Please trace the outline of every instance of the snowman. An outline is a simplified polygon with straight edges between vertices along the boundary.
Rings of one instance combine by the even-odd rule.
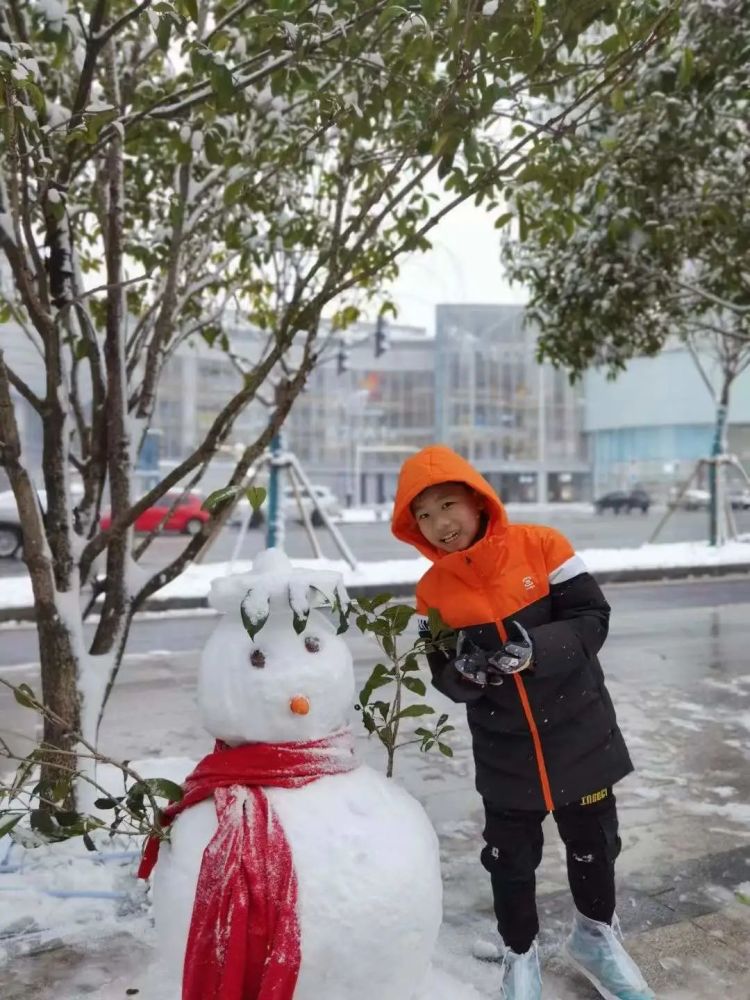
[[[337,574],[294,570],[284,554],[271,548],[256,558],[252,572],[215,580],[209,601],[223,615],[201,657],[198,698],[202,723],[218,743],[185,782],[183,802],[169,809],[170,841],[161,843],[153,876],[153,902],[164,975],[182,1000],[418,1000],[431,988],[430,960],[443,912],[437,837],[420,804],[390,779],[357,762],[349,723],[355,694],[352,656],[330,620],[314,607],[313,594],[323,595],[319,603],[347,603]],[[153,868],[156,844],[150,843],[140,874]]]

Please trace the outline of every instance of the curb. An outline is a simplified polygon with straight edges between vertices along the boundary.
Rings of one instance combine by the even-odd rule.
[[[624,583],[674,581],[696,578],[715,578],[734,575],[750,575],[750,563],[727,564],[606,570],[592,573],[600,585]],[[146,612],[199,609],[208,608],[207,596],[153,599],[146,602],[142,610]],[[386,592],[395,597],[413,596],[415,583],[395,583],[390,586],[383,584],[346,587],[350,597],[372,597]],[[33,606],[0,608],[0,623],[16,621],[32,623],[35,619],[35,610]]]

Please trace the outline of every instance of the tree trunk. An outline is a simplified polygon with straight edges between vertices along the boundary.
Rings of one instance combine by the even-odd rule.
[[[43,730],[44,746],[41,768],[41,782],[45,788],[50,789],[72,774],[75,767],[75,757],[69,754],[75,750],[76,744],[74,734],[80,730],[80,701],[77,682],[78,676],[78,662],[70,633],[54,606],[37,606],[37,614],[43,703],[55,715],[66,721],[64,726],[45,717]],[[75,808],[75,783],[71,780],[65,799],[65,808]]]
[[[724,486],[723,465],[718,459],[727,452],[726,434],[730,389],[735,375],[725,372],[720,395],[717,401],[714,438],[711,453],[712,463],[709,468],[709,489],[710,493],[709,514],[709,544],[714,547],[722,544],[726,540],[724,500]]]

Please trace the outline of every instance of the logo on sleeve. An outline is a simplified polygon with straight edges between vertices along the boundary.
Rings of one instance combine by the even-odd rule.
[[[526,590],[531,590],[536,588],[536,584],[532,576],[526,576],[523,580],[523,585]]]

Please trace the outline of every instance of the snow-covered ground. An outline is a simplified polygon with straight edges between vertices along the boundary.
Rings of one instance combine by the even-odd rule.
[[[690,611],[694,631],[678,641],[672,621],[660,612],[661,630],[636,650],[631,643],[613,644],[607,658],[614,702],[639,770],[617,788],[624,848],[618,867],[621,890],[619,906],[631,950],[663,1000],[745,1000],[750,959],[750,872],[750,809],[746,793],[750,749],[750,676],[744,666],[727,658],[726,636],[743,625],[744,606],[723,608],[712,638],[709,612]],[[103,858],[89,854],[80,843],[29,851],[14,847],[0,876],[0,981],[2,1000],[119,1000],[130,988],[140,1000],[164,1000],[162,985],[154,974],[155,940],[145,889],[134,879],[133,845],[122,840],[112,843]],[[444,922],[436,958],[440,971],[459,978],[468,991],[463,999],[437,974],[429,1000],[470,1000],[497,1000],[497,967],[471,957],[477,940],[492,941],[494,931],[489,886],[477,858],[481,837],[481,804],[473,789],[469,735],[461,713],[452,711],[454,759],[426,756],[409,747],[402,751],[396,777],[423,803],[440,836],[445,895]],[[151,762],[151,772],[178,779],[190,764],[179,755],[200,756],[207,748],[207,736],[197,728],[192,688],[171,681],[197,669],[196,656],[161,654],[154,670],[153,697],[134,702],[125,685],[111,707],[104,736],[119,747],[128,746],[134,758],[159,746],[162,757]],[[558,955],[571,909],[565,886],[562,848],[550,822],[544,860],[538,876],[544,931],[545,1000],[593,1000],[594,995]],[[382,767],[382,749],[362,733],[358,738],[360,753],[373,766]],[[60,891],[92,893],[88,897],[48,895]],[[714,648],[715,664],[700,666]],[[697,656],[692,662],[683,652],[696,647]],[[429,700],[440,709],[439,696],[433,693]]]
[[[602,548],[582,550],[580,554],[591,571],[598,574],[628,570],[650,571],[685,568],[745,566],[750,562],[750,540],[729,542],[721,547],[711,547],[705,542],[687,542],[645,545],[635,548]],[[366,562],[359,562],[355,570],[342,560],[292,559],[295,567],[337,571],[342,575],[347,588],[370,586],[381,587],[385,590],[394,585],[414,585],[431,564],[424,557]],[[160,590],[155,596],[154,601],[190,598],[206,598],[212,580],[229,572],[248,572],[252,567],[252,561],[243,560],[234,562],[214,562],[189,566],[180,576]],[[29,577],[0,577],[0,608],[28,608],[33,602]]]

